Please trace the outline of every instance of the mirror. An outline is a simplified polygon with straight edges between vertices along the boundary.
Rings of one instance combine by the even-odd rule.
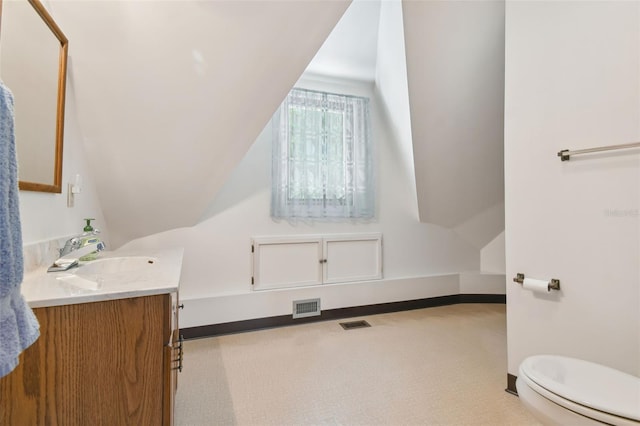
[[[62,193],[62,160],[68,40],[46,10],[39,0],[0,0],[0,77],[14,95],[15,129],[18,163],[19,188],[23,190]]]

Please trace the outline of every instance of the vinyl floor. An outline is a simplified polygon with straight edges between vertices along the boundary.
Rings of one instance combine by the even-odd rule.
[[[176,406],[176,425],[524,425],[539,425],[514,396],[505,392],[507,371],[505,304],[460,304],[447,306],[300,325],[194,340],[185,342],[184,368],[179,378]],[[338,323],[365,319],[372,327],[344,330]]]

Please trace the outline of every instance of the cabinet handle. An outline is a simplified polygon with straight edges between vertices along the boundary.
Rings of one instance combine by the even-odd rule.
[[[177,371],[182,372],[183,364],[183,344],[184,340],[183,335],[180,335],[178,340],[179,344],[177,348],[178,350],[178,358],[177,358],[173,360],[174,362],[178,361],[178,365],[177,367],[173,367],[174,370],[179,370]]]
[[[181,304],[179,305],[178,306],[179,309],[184,309],[184,304]]]
[[[320,263],[322,264],[327,263],[327,259],[320,259],[319,262]]]

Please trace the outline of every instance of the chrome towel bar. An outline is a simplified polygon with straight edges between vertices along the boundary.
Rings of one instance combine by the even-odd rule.
[[[551,290],[560,290],[560,280],[556,279],[550,279],[549,282],[548,289]],[[513,278],[513,281],[522,285],[524,283],[525,275],[522,273],[517,273],[515,278]]]
[[[561,161],[569,161],[573,155],[578,155],[599,152],[614,150],[636,148],[640,148],[640,142],[635,142],[637,143],[622,144],[600,147],[589,148],[576,150],[562,150],[557,153],[557,156],[560,157]]]

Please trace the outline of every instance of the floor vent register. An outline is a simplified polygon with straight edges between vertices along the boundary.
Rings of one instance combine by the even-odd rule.
[[[354,321],[339,323],[342,327],[345,330],[349,330],[362,328],[371,327],[371,326],[367,321],[361,320],[357,320],[359,321]]]

